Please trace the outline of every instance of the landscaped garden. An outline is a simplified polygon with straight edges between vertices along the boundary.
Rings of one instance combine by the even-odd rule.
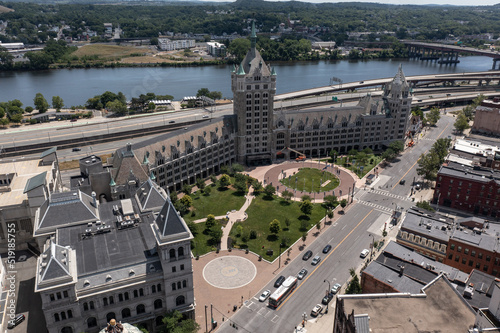
[[[330,156],[332,158],[324,160],[325,162],[334,163],[350,170],[356,174],[360,178],[362,178],[384,159],[384,155],[377,155],[373,154],[372,149],[367,148],[362,151],[352,150],[348,152],[348,155],[340,156],[336,151],[332,150]],[[391,152],[394,148],[390,148]],[[391,143],[391,147],[393,146]]]
[[[248,218],[246,221],[235,223],[231,231],[230,236],[233,243],[232,246],[236,248],[244,248],[262,256],[266,260],[273,261],[279,254],[280,250],[279,245],[283,244],[282,251],[286,251],[287,248],[303,236],[303,234],[325,217],[326,210],[319,204],[312,204],[308,202],[311,207],[311,214],[304,214],[299,206],[303,203],[290,201],[274,196],[271,200],[264,196],[258,196],[252,202],[250,206],[247,210]],[[274,220],[279,221],[272,226],[271,225]],[[272,254],[268,256],[269,250],[272,250]],[[310,233],[307,237],[314,237]]]
[[[336,188],[339,184],[339,179],[334,175],[328,172],[321,170],[313,168],[300,168],[298,173],[290,174],[286,174],[284,178],[280,180],[280,183],[291,189],[295,189],[302,192],[323,192],[330,191]]]

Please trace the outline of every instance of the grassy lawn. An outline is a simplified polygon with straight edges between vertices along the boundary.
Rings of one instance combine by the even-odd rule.
[[[320,192],[329,191],[335,189],[339,184],[338,178],[331,173],[312,168],[301,168],[298,173],[288,176],[284,179],[280,180],[281,183],[289,188],[294,189],[305,192]],[[329,180],[328,184],[325,183]],[[324,186],[320,186],[324,184],[326,185]]]
[[[112,58],[130,56],[131,54],[138,53],[147,52],[147,48],[142,50],[138,48],[130,46],[107,45],[99,44],[90,44],[81,47],[77,50],[71,54],[79,57],[88,56],[94,56],[96,55],[100,58]]]
[[[229,211],[234,209],[239,210],[246,200],[244,194],[237,193],[232,189],[221,190],[216,187],[212,187],[212,190],[209,196],[203,195],[200,190],[190,195],[193,200],[193,206],[192,211],[195,215],[191,213],[187,214],[183,217],[186,222],[192,221],[203,218],[210,214],[217,216],[225,215]]]
[[[361,163],[361,162],[357,160],[355,156],[349,156],[349,163],[347,163],[347,156],[338,157],[335,164],[340,165],[354,172],[361,178],[363,177],[375,166],[382,161],[381,156],[372,154],[367,156],[365,163]],[[324,162],[332,163],[332,159],[325,159]],[[353,166],[352,162],[353,158],[355,162]],[[361,171],[361,166],[363,167]]]
[[[209,235],[204,233],[205,227],[205,222],[195,224],[198,232],[192,241],[192,252],[195,256],[199,255],[203,255],[212,251],[216,250],[215,246],[211,245],[209,241],[211,237]],[[224,225],[219,221],[217,221],[217,225],[213,228],[220,228]]]
[[[306,229],[308,230],[325,216],[325,209],[319,204],[314,204],[313,212],[309,217],[305,217],[300,210],[298,202],[294,202],[288,203],[284,200],[276,197],[272,200],[266,200],[259,196],[253,200],[251,206],[247,209],[248,217],[246,221],[239,223],[235,223],[231,231],[230,236],[233,241],[233,247],[247,248],[252,251],[261,255],[264,259],[272,261],[279,255],[279,245],[283,236],[288,238],[288,246],[294,243],[297,239],[301,238],[304,231],[300,230],[301,226],[301,221],[306,221]],[[274,219],[279,219],[281,226],[281,231],[276,239],[269,229],[269,224]],[[252,230],[256,232],[256,238],[252,239],[248,238],[245,243],[241,237],[236,236],[238,224],[243,227],[242,236],[249,235]],[[288,218],[291,222],[289,230],[286,229],[285,218]],[[273,255],[267,255],[266,251],[270,249],[274,251]],[[310,233],[307,237],[313,237]]]

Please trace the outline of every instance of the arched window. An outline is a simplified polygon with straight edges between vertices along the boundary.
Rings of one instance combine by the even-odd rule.
[[[152,293],[156,293],[156,285],[152,285],[151,289]]]
[[[170,249],[169,254],[170,259],[174,259],[176,258],[175,255],[175,249]]]
[[[277,139],[284,139],[285,138],[285,134],[283,133],[278,133],[277,135]]]
[[[143,288],[140,288],[139,291],[139,296],[144,296],[144,292]]]
[[[184,288],[188,287],[187,286],[187,280],[184,280],[182,281],[183,287]]]
[[[137,298],[138,296],[138,291],[136,290],[133,291],[134,298]]]
[[[122,302],[123,300],[123,295],[121,292],[119,295],[118,293],[119,302]]]
[[[179,247],[178,250],[178,255],[179,257],[184,256],[184,249],[183,247]]]
[[[66,314],[64,311],[60,313],[61,317],[61,320],[66,320]]]
[[[162,300],[160,299],[158,299],[154,301],[154,309],[159,309],[163,307],[162,302]]]
[[[54,318],[56,322],[60,321],[60,318],[58,313],[55,313],[54,316]]]
[[[122,317],[123,318],[127,318],[131,316],[131,312],[129,308],[125,308],[121,311]]]
[[[87,319],[87,324],[88,328],[96,327],[97,325],[97,321],[95,317],[91,317]]]
[[[145,307],[143,304],[139,304],[136,308],[136,310],[137,314],[141,314],[146,312]]]
[[[157,291],[160,292],[161,292],[162,288],[161,284],[157,284]]]
[[[63,327],[61,331],[61,333],[73,333],[73,329],[71,327],[65,326],[67,327]]]
[[[88,304],[89,303],[85,302],[83,304],[83,309],[84,311],[88,311],[89,309]]]
[[[177,290],[176,289],[176,283],[172,283],[171,286],[173,291]]]
[[[129,300],[129,293],[127,292],[124,293],[124,298],[125,300]]]
[[[114,304],[114,298],[115,297],[111,296],[109,298],[109,304]]]
[[[109,312],[106,316],[106,322],[109,323],[111,319],[116,319],[116,314],[113,312]]]
[[[179,306],[185,304],[185,298],[182,294],[180,297],[179,295],[176,299],[176,306]]]
[[[72,312],[72,310],[68,310],[67,313],[68,318],[72,318],[73,317]]]
[[[177,289],[181,289],[181,283],[179,280],[177,283]]]
[[[163,325],[163,318],[165,317],[161,316],[157,316],[159,317],[156,317],[155,322],[156,326],[160,326]]]

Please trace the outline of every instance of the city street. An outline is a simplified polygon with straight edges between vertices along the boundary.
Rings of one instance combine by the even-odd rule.
[[[418,144],[408,149],[389,165],[380,171],[380,175],[372,186],[357,190],[352,207],[332,225],[324,228],[315,242],[302,251],[310,250],[323,258],[317,266],[311,266],[311,259],[303,262],[301,254],[279,272],[275,273],[266,285],[252,298],[244,303],[240,310],[221,326],[220,332],[250,332],[293,332],[296,327],[301,325],[304,312],[307,316],[306,320],[322,321],[322,315],[311,319],[311,311],[314,306],[320,303],[328,287],[336,283],[345,284],[349,277],[349,268],[357,269],[363,262],[359,254],[364,248],[369,249],[373,240],[378,241],[382,238],[382,233],[385,226],[389,227],[390,218],[394,209],[401,207],[405,210],[414,205],[413,198],[417,201],[430,199],[431,191],[425,187],[410,197],[412,183],[414,178],[418,182],[422,181],[416,173],[418,157],[429,150],[437,138],[445,138],[452,135],[454,118],[450,116],[442,116],[436,127],[429,129],[423,137],[419,139]],[[273,285],[277,276],[296,275],[304,266],[309,272],[306,277],[299,281],[298,288],[275,310],[268,306],[266,302],[259,302],[258,297],[263,290],[276,290]],[[321,251],[326,244],[332,245],[332,250],[326,255]],[[402,178],[406,180],[405,186],[398,184]],[[319,326],[315,326],[318,333],[322,332]],[[333,299],[330,304],[335,304]]]

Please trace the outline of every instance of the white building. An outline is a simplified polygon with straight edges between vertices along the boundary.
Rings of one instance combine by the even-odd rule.
[[[225,57],[226,53],[226,47],[224,44],[212,41],[207,43],[207,52],[211,55],[215,57]]]
[[[164,191],[150,179],[143,183],[132,186],[135,190],[128,199],[99,203],[94,192],[92,197],[78,190],[52,194],[37,212],[35,233],[40,243],[44,243],[42,254],[37,260],[35,291],[41,294],[42,306],[49,333],[97,332],[112,319],[139,325],[154,333],[161,324],[163,316],[169,311],[176,310],[194,319],[194,297],[190,242],[193,237],[185,222],[178,214]]]
[[[167,38],[159,38],[158,41],[158,48],[163,51],[169,51],[183,49],[191,48],[195,47],[195,41],[191,39],[181,40],[171,40]]]

